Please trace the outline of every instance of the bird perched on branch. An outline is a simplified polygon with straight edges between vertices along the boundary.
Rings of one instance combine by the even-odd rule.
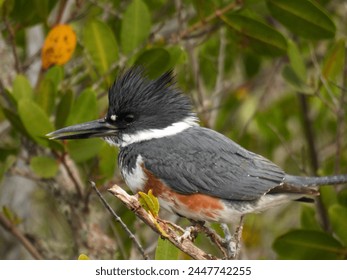
[[[225,136],[213,130],[199,126],[197,116],[192,110],[192,103],[176,86],[172,72],[168,72],[156,79],[149,79],[142,68],[134,67],[123,73],[109,90],[109,107],[106,116],[102,119],[66,127],[48,134],[51,139],[77,139],[99,137],[120,148],[118,159],[122,176],[133,193],[151,191],[158,199],[162,207],[178,215],[197,221],[211,221],[223,223],[229,222],[234,218],[249,213],[261,211],[289,201],[320,194],[316,187],[320,185],[347,183],[347,175],[340,175],[321,177],[305,177],[288,175],[279,167],[267,159],[245,149]]]

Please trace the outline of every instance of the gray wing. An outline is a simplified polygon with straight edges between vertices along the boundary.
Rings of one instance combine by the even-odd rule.
[[[261,156],[253,153],[246,150],[223,135],[212,130],[200,127],[194,127],[174,136],[152,140],[146,143],[141,142],[141,154],[144,161],[144,166],[157,177],[162,179],[166,184],[176,191],[183,194],[201,193],[225,199],[236,200],[255,200],[282,183],[285,176],[285,173],[273,163]]]

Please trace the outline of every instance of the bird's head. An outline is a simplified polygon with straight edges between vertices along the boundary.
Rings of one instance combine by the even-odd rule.
[[[81,139],[95,137],[101,137],[112,144],[120,146],[125,146],[137,142],[173,135],[197,124],[197,120],[196,116],[192,111],[192,105],[189,99],[176,87],[172,72],[168,72],[156,79],[152,80],[147,77],[142,68],[135,67],[128,70],[118,77],[112,86],[109,90],[109,105],[107,115],[102,119],[92,121],[63,128],[56,131],[52,132],[47,135],[50,139]]]

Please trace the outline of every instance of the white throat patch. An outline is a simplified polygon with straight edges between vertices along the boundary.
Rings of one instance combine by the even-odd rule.
[[[174,123],[171,125],[162,129],[151,129],[143,130],[133,134],[127,134],[123,135],[122,140],[120,144],[120,147],[124,147],[134,143],[154,139],[175,135],[193,126],[198,126],[197,119],[195,116],[190,116],[179,122]]]

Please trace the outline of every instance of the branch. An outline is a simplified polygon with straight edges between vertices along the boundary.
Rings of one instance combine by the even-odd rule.
[[[209,254],[194,245],[192,241],[186,238],[182,240],[175,229],[171,227],[169,223],[160,219],[153,219],[153,216],[146,211],[140,204],[136,196],[128,195],[123,189],[116,185],[107,190],[113,195],[122,201],[122,203],[154,231],[169,241],[175,246],[185,253],[192,257],[194,259],[204,260],[208,260],[217,259],[216,257]]]
[[[12,52],[14,58],[15,64],[15,69],[17,74],[22,72],[22,69],[18,54],[17,52],[15,38],[15,32],[12,27],[10,23],[7,18],[6,16],[4,19],[4,23],[6,28],[8,32],[9,40],[11,46]]]
[[[83,197],[82,187],[79,182],[79,180],[75,177],[75,173],[71,170],[71,166],[69,164],[66,160],[66,154],[58,155],[60,154],[53,150],[52,151],[53,153],[56,157],[61,162],[69,177],[71,179],[76,190],[77,195],[81,198]]]
[[[319,169],[318,157],[315,139],[316,139],[313,129],[312,121],[309,115],[310,110],[308,102],[308,98],[306,95],[302,94],[298,94],[302,114],[303,120],[303,127],[306,140],[309,151],[309,158],[311,162],[311,169],[314,175],[317,175],[318,167]]]
[[[106,208],[111,214],[115,219],[127,233],[129,237],[135,244],[137,248],[145,260],[149,259],[147,254],[145,253],[143,248],[139,242],[134,235],[127,226],[122,220],[114,211],[103,197],[101,194],[93,181],[90,181],[92,187],[95,191],[99,197],[103,204]]]
[[[223,95],[223,91],[224,85],[223,86],[224,80],[224,69],[225,65],[226,49],[227,42],[226,41],[226,32],[225,27],[222,27],[219,32],[220,42],[218,58],[217,67],[217,76],[214,91],[212,94],[212,101],[211,99],[212,105],[213,103],[212,108],[217,108],[220,106]],[[209,122],[210,120],[210,127],[214,127],[218,113],[218,110],[213,110],[210,115]]]
[[[16,237],[27,250],[34,258],[38,260],[42,260],[43,258],[41,255],[38,251],[24,234],[12,223],[1,213],[0,214],[0,225],[2,225],[4,229],[11,233],[14,237]]]
[[[59,7],[55,23],[55,25],[57,25],[61,23],[62,17],[63,15],[68,1],[66,0],[62,0],[59,5]]]
[[[347,101],[347,94],[346,90],[347,82],[347,58],[345,58],[344,65],[341,95],[339,100],[339,104],[337,110],[337,121],[336,138],[335,169],[335,173],[340,173],[340,163],[342,155],[342,148],[343,144],[342,141],[344,140],[343,136],[345,132],[345,115],[346,111],[345,108]]]
[[[319,167],[318,154],[316,146],[316,138],[314,134],[313,126],[312,121],[309,115],[310,110],[308,100],[306,95],[298,93],[298,95],[302,114],[303,120],[303,127],[306,140],[309,151],[309,157],[311,164],[311,168],[314,175],[318,175],[317,174]],[[330,232],[330,224],[328,216],[327,210],[324,205],[320,196],[316,201],[317,212],[319,216],[324,230]]]
[[[187,29],[181,32],[175,40],[179,41],[179,39],[184,39],[188,38],[190,34],[194,32],[203,28],[212,21],[224,14],[242,5],[242,1],[235,1],[222,8],[215,11],[211,14],[205,18],[191,26]]]

